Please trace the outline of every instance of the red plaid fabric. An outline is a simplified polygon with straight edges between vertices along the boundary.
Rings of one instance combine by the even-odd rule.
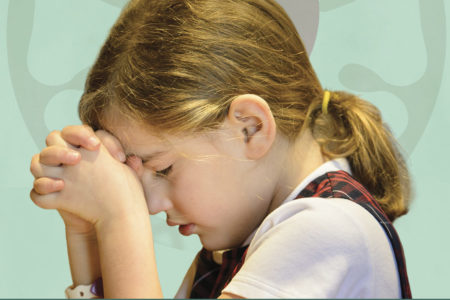
[[[203,248],[198,256],[197,269],[193,285],[191,291],[190,298],[216,298],[220,296],[221,292],[242,266],[248,246],[229,250],[223,253],[222,258],[222,264],[220,265],[213,261],[212,252]]]
[[[403,248],[398,235],[391,222],[385,214],[371,194],[358,182],[350,175],[344,171],[337,171],[324,174],[313,181],[306,188],[302,190],[297,198],[311,197],[330,198],[342,198],[350,200],[364,207],[368,212],[372,214],[382,227],[390,241],[395,254],[400,280],[402,294],[402,298],[412,298],[406,267]]]
[[[396,231],[388,218],[375,200],[365,188],[346,172],[342,171],[333,172],[327,173],[317,178],[301,191],[297,198],[313,197],[328,198],[342,198],[350,200],[360,205],[372,214],[385,231],[391,243],[395,256],[399,273],[402,294],[402,298],[412,298],[411,294],[402,245]],[[190,298],[217,298],[226,286],[243,265],[248,246],[238,248],[224,252],[222,265],[215,263],[212,258],[212,252],[202,249],[199,256],[197,270],[191,292]]]

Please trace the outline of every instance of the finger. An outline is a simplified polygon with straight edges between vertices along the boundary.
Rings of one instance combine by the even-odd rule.
[[[37,154],[33,156],[30,166],[30,171],[33,175],[35,178],[46,177],[60,178],[61,177],[63,173],[63,169],[61,167],[51,166],[46,165],[39,162],[39,154]]]
[[[40,154],[37,154],[33,155],[30,165],[30,171],[35,178],[40,177],[39,175],[41,174],[39,170],[40,170],[39,155]]]
[[[36,193],[40,195],[44,195],[60,191],[64,188],[64,181],[60,179],[46,177],[42,177],[35,180],[34,179],[33,185],[33,189]]]
[[[39,207],[46,209],[59,209],[58,202],[58,200],[59,192],[52,193],[45,195],[38,194],[33,188],[30,193],[30,197],[33,202]]]
[[[109,133],[103,130],[99,130],[95,132],[95,133],[105,147],[111,155],[123,163],[126,161],[126,156],[124,152],[123,148],[120,142],[116,137]]]
[[[62,138],[67,142],[74,146],[79,146],[91,151],[98,150],[100,145],[100,141],[95,134],[91,127],[84,125],[71,125],[73,126],[68,126],[63,129],[61,133]]]
[[[55,130],[49,133],[45,141],[47,146],[58,145],[68,145],[61,136],[61,132],[57,130]]]
[[[81,155],[79,151],[65,147],[65,146],[54,145],[43,149],[39,155],[39,163],[49,166],[58,166],[62,164],[69,165],[74,165],[78,163],[81,159]]]
[[[141,177],[144,171],[142,160],[138,157],[133,155],[128,157],[126,163],[129,167],[135,171],[139,178],[140,177]]]

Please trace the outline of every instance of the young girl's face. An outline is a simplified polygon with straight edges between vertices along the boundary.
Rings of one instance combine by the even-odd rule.
[[[235,132],[226,128],[203,135],[179,137],[158,135],[150,129],[125,121],[119,122],[107,128],[121,143],[128,157],[127,164],[136,171],[142,183],[150,215],[166,212],[168,226],[179,226],[180,233],[184,235],[197,234],[205,248],[212,250],[225,249],[239,246],[252,232],[267,214],[273,190],[270,180],[267,179],[261,162],[246,159],[243,153],[242,138],[235,136]]]

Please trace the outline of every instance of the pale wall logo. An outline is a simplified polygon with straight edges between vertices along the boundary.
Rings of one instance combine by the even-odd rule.
[[[89,68],[84,69],[73,75],[72,79],[61,85],[48,85],[43,83],[33,76],[27,63],[28,53],[33,32],[33,27],[35,22],[34,15],[36,2],[29,0],[15,0],[9,2],[7,28],[7,41],[8,61],[10,74],[14,91],[19,108],[29,131],[36,145],[41,145],[50,130],[46,126],[44,118],[45,111],[47,106],[53,97],[59,93],[66,90],[82,90]],[[301,15],[296,15],[296,25],[305,37],[305,45],[309,54],[312,49],[316,37],[319,15],[319,7],[318,2],[312,1],[304,1],[300,8],[296,1],[288,1],[284,0],[284,4],[288,11],[293,12],[297,10],[304,13],[304,17]],[[118,0],[103,0],[109,4],[121,8],[128,1]]]
[[[419,1],[421,17],[421,25],[423,38],[427,52],[427,62],[426,69],[422,77],[416,82],[403,86],[397,86],[389,83],[383,79],[374,71],[362,65],[350,64],[343,67],[339,75],[340,81],[347,87],[355,91],[365,92],[386,91],[395,95],[404,103],[408,113],[408,124],[406,129],[399,139],[407,154],[411,153],[421,137],[431,116],[441,84],[445,57],[446,36],[444,6],[443,0],[426,1]],[[27,127],[36,145],[41,145],[49,132],[45,122],[45,110],[52,98],[59,93],[66,90],[82,90],[87,73],[88,67],[72,75],[71,79],[61,85],[51,85],[45,84],[33,76],[27,62],[35,22],[34,15],[36,2],[29,0],[15,0],[9,2],[7,26],[7,46],[9,70],[17,103]],[[311,53],[316,38],[319,21],[319,2],[321,12],[325,13],[342,7],[355,1],[353,0],[333,1],[335,0],[309,1],[279,0],[280,4],[284,7],[293,20],[303,39],[308,53]],[[153,227],[157,233],[155,237],[156,241],[165,245],[181,249],[186,247],[184,240],[180,239],[175,232],[168,232],[162,217],[152,218]],[[119,9],[127,2],[122,0],[104,0],[102,1]]]
[[[85,68],[72,75],[71,79],[61,85],[47,85],[33,75],[28,64],[28,59],[35,23],[41,21],[35,18],[36,6],[41,4],[37,1],[25,0],[9,1],[7,27],[7,46],[9,71],[17,103],[25,123],[36,145],[41,148],[46,137],[52,128],[47,128],[45,120],[45,112],[52,99],[58,94],[67,90],[82,90],[89,68]],[[302,1],[300,7],[297,1],[284,0],[282,4],[295,17],[294,22],[304,39],[305,46],[308,52],[311,53],[318,29],[319,13],[319,4],[315,1]],[[153,231],[155,232],[155,242],[160,244],[178,249],[187,249],[191,240],[180,237],[176,230],[168,229],[163,216],[159,214],[151,218]],[[121,0],[104,0],[104,2],[120,10],[127,1]]]
[[[398,139],[403,148],[408,156],[412,153],[424,132],[432,114],[442,82],[446,52],[446,20],[445,15],[444,2],[440,0],[435,0],[431,1],[419,0],[421,29],[426,50],[426,67],[422,77],[415,82],[403,86],[390,84],[382,78],[377,73],[362,65],[356,64],[349,64],[342,69],[339,75],[340,80],[344,85],[353,90],[363,92],[376,92],[383,91],[391,93],[399,98],[404,104],[408,113],[408,123],[406,129]]]
[[[339,78],[344,85],[353,90],[363,92],[386,91],[395,95],[404,103],[408,113],[408,124],[406,129],[399,139],[400,143],[409,155],[413,151],[424,131],[431,115],[440,89],[443,73],[446,45],[446,33],[444,4],[442,0],[429,1],[419,0],[421,16],[421,25],[423,37],[427,52],[427,62],[426,69],[422,77],[417,81],[407,85],[399,86],[388,83],[372,70],[362,65],[350,64],[344,67],[339,74]],[[30,73],[27,63],[27,58],[34,21],[34,11],[35,1],[23,0],[16,0],[9,3],[7,30],[7,43],[9,70],[17,102],[28,129],[36,144],[40,145],[49,131],[44,122],[44,114],[46,107],[53,96],[64,90],[72,89],[82,89],[88,69],[84,69],[73,75],[72,79],[64,84],[53,86],[43,84]],[[311,53],[317,33],[319,18],[319,2],[313,1],[303,1],[279,0],[292,17],[304,40],[308,53]],[[337,9],[356,0],[337,1],[322,0],[320,4],[320,10],[324,12]],[[123,0],[103,0],[111,5],[121,8],[127,2]]]

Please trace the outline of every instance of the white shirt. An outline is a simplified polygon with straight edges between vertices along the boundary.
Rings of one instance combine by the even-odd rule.
[[[343,170],[351,173],[346,159],[335,159],[322,165],[303,180],[284,201],[282,205],[267,216],[256,231],[248,240],[251,240],[243,266],[223,291],[247,298],[385,298],[396,298],[401,297],[400,283],[394,253],[385,232],[374,217],[361,206],[347,199],[327,198],[294,198],[314,179],[328,172]]]

